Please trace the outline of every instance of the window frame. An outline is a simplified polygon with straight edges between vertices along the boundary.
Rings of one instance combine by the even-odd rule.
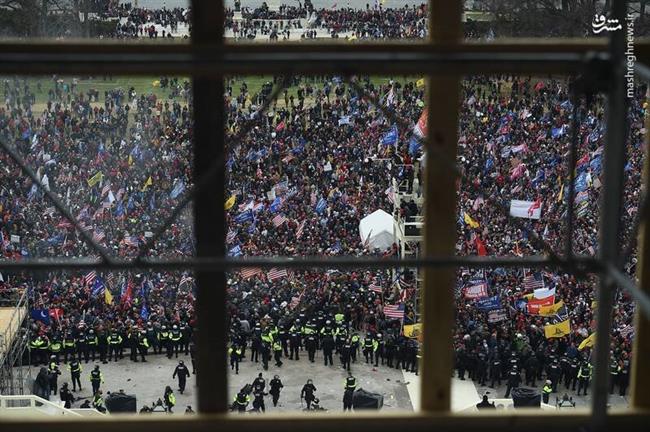
[[[427,147],[436,146],[455,161],[457,142],[459,82],[463,74],[512,72],[569,73],[585,71],[588,52],[616,59],[617,41],[593,40],[511,40],[488,43],[463,41],[461,21],[462,0],[430,0],[430,40],[417,43],[342,44],[332,43],[278,44],[229,44],[223,39],[223,1],[192,0],[192,36],[189,44],[58,42],[31,41],[16,43],[0,43],[0,73],[38,74],[57,73],[185,74],[194,78],[194,105],[211,109],[195,110],[194,175],[197,179],[208,172],[212,162],[223,162],[224,138],[223,132],[223,104],[214,101],[223,99],[223,78],[227,75],[265,72],[291,74],[335,72],[347,75],[355,73],[426,73],[429,78],[428,90],[430,137]],[[480,429],[484,431],[525,428],[529,430],[574,430],[597,419],[595,426],[640,427],[650,421],[650,369],[639,367],[644,353],[650,352],[650,321],[637,311],[631,382],[631,409],[620,412],[600,410],[603,401],[594,402],[593,414],[586,410],[548,414],[529,411],[464,415],[450,413],[452,359],[453,293],[456,266],[486,266],[499,260],[453,258],[456,235],[456,199],[454,178],[435,171],[435,160],[428,157],[425,176],[425,256],[414,264],[425,269],[422,308],[423,321],[422,384],[421,412],[396,415],[304,415],[228,416],[227,411],[226,320],[215,320],[215,305],[225,305],[225,269],[243,265],[225,258],[225,230],[224,213],[214,196],[224,195],[223,169],[210,180],[209,186],[195,195],[195,232],[197,236],[197,258],[183,262],[169,263],[168,268],[196,268],[198,320],[200,324],[197,353],[200,376],[198,382],[199,416],[158,419],[147,417],[86,418],[79,420],[0,417],[0,427],[17,426],[26,431],[75,427],[80,421],[100,432],[116,429],[133,430],[145,428],[162,432],[180,429],[191,431],[218,429],[285,431],[289,428],[309,428],[315,432],[319,430],[372,428],[381,432],[404,426],[412,430],[430,430],[433,426],[447,430]],[[650,233],[647,214],[640,225],[638,277],[641,290],[650,295]],[[69,260],[0,264],[0,269],[31,268],[71,268],[77,265]],[[137,263],[78,260],[79,267],[108,268],[150,267],[146,260]],[[638,39],[635,46],[637,61],[650,64],[650,42]],[[605,281],[612,254],[600,260],[587,260]],[[558,265],[563,264],[539,258],[526,260],[502,260],[508,264]],[[644,172],[644,187],[648,191],[650,162],[646,157]],[[610,89],[610,98],[625,97],[615,89]],[[580,265],[580,257],[569,257],[571,265]],[[609,344],[609,333],[596,344]],[[283,260],[287,266],[297,266],[295,261]],[[598,317],[612,311],[602,307]],[[614,143],[617,137],[608,135],[608,143]],[[595,379],[604,372],[597,366]],[[441,99],[448,103],[433,104]]]

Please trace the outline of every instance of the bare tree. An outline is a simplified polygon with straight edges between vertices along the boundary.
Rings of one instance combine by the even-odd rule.
[[[583,37],[591,34],[591,24],[596,8],[597,0],[563,0],[559,2],[552,0],[482,0],[476,3],[484,10],[490,12],[493,16],[494,31],[497,36],[504,37]]]

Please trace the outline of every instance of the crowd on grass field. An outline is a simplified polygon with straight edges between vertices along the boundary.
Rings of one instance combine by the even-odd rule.
[[[400,245],[375,250],[359,237],[359,220],[379,209],[400,217],[419,215],[423,151],[417,137],[426,133],[425,84],[420,77],[378,80],[360,76],[355,87],[335,76],[293,78],[265,110],[264,102],[282,80],[278,77],[253,90],[245,79],[227,80],[225,98],[227,194],[222,198],[227,214],[227,248],[229,256],[397,256]],[[138,255],[176,258],[195,254],[189,207],[145,250],[157,229],[193,186],[190,162],[193,133],[191,85],[186,81],[163,78],[152,84],[152,90],[139,95],[134,87],[100,91],[80,86],[77,79],[54,77],[43,81],[3,78],[3,104],[0,110],[0,139],[15,149],[47,190],[57,196],[79,221],[79,226],[111,255],[130,259]],[[577,115],[578,161],[575,171],[575,253],[597,255],[605,115],[603,98],[571,100],[567,78],[515,76],[469,77],[463,80],[459,122],[457,254],[461,255],[524,256],[543,253],[542,241],[558,253],[563,250],[570,185],[568,160],[574,110]],[[322,350],[326,362],[349,368],[364,355],[366,363],[417,371],[418,340],[404,333],[404,326],[417,323],[415,274],[409,270],[302,270],[249,268],[227,274],[230,358],[234,369],[251,348],[251,359],[277,369],[302,346],[313,361],[313,351]],[[552,391],[561,387],[586,391],[591,374],[595,323],[594,279],[579,279],[556,269],[492,268],[480,271],[460,270],[457,278],[454,347],[459,379],[468,376],[481,384],[533,385],[549,380]],[[134,361],[151,353],[189,352],[195,325],[193,276],[189,273],[172,271],[142,272],[4,272],[0,280],[0,294],[6,297],[26,288],[31,306],[31,359],[40,364],[49,358],[115,361],[129,347]],[[0,254],[7,260],[98,255],[6,151],[0,152]],[[630,105],[623,221],[625,242],[638,206],[644,136],[645,88],[639,87]],[[614,388],[624,395],[630,371],[633,303],[623,291],[616,293],[610,367]],[[394,209],[393,178],[408,196],[401,208]],[[512,200],[527,203],[522,217],[510,215]],[[625,270],[633,275],[636,259],[634,254],[625,261]]]

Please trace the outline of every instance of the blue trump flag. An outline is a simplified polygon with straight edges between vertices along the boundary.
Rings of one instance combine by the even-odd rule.
[[[242,255],[242,253],[240,245],[237,245],[228,251],[228,256],[233,257],[237,257]]]
[[[578,193],[586,190],[588,186],[587,185],[587,176],[585,172],[582,172],[575,180],[575,191]]]
[[[115,216],[118,217],[124,216],[125,212],[124,206],[122,202],[119,202],[116,208],[115,212]]]
[[[143,303],[140,314],[141,318],[148,321],[149,313],[146,303]]]
[[[93,284],[92,290],[92,294],[93,296],[97,296],[101,294],[104,291],[105,287],[104,283],[101,277],[96,277],[96,278]]]
[[[398,130],[396,125],[393,125],[389,131],[382,137],[381,144],[384,145],[396,145],[396,144],[398,140]]]
[[[282,200],[280,197],[276,197],[270,206],[270,211],[273,213],[275,213],[280,210],[283,201]]]
[[[52,246],[57,246],[63,244],[64,240],[64,236],[63,234],[59,234],[59,235],[51,237],[52,238],[47,239],[48,244],[49,244]]]
[[[501,303],[498,295],[491,297],[477,300],[475,304],[477,308],[484,311],[488,311],[502,308],[501,307]]]
[[[31,318],[36,321],[40,321],[44,323],[45,325],[49,325],[50,324],[50,320],[49,309],[32,309],[31,312]]]
[[[411,137],[409,144],[409,153],[412,157],[413,156],[418,152],[421,147],[421,145],[417,137],[415,135]]]
[[[557,138],[564,135],[564,134],[566,130],[565,125],[561,125],[563,126],[556,128],[552,128],[551,133],[552,138]]]
[[[170,198],[175,199],[184,192],[185,188],[185,186],[183,180],[179,180],[174,186],[170,193]]]
[[[316,213],[321,214],[325,209],[327,205],[327,202],[322,196],[316,205],[315,209]]]
[[[234,218],[237,223],[242,223],[250,221],[254,220],[253,219],[253,215],[252,211],[248,210],[248,211],[243,212],[238,215]]]

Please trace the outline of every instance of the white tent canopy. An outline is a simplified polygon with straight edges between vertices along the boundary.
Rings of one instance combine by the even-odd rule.
[[[391,247],[395,240],[393,227],[394,219],[390,214],[380,209],[365,217],[359,222],[359,229],[361,240],[368,248],[373,249],[378,248],[383,250]]]

